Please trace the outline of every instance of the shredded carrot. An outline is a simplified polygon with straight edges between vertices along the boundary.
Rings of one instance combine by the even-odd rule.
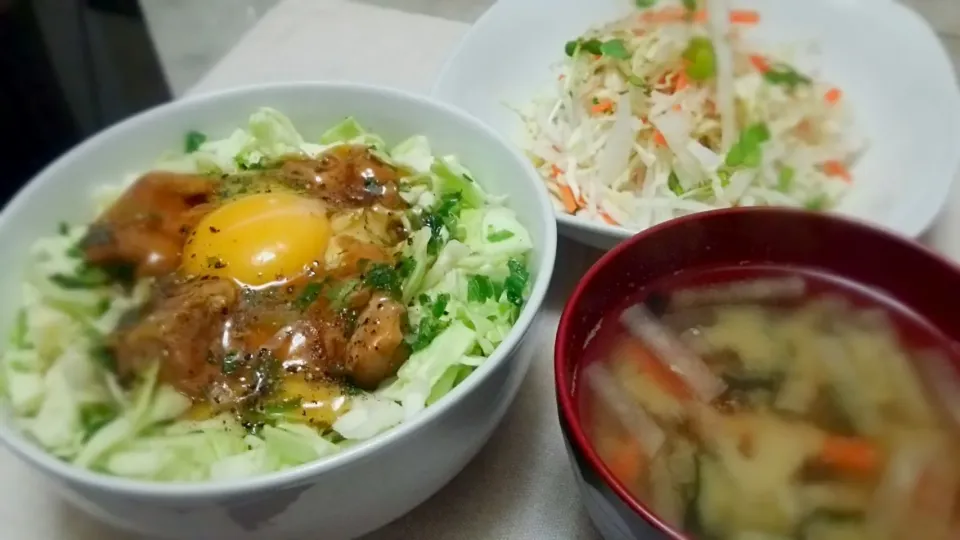
[[[665,365],[662,361],[652,354],[644,344],[636,339],[625,338],[625,349],[632,359],[638,363],[640,371],[650,378],[658,387],[677,399],[686,400],[692,397],[691,390],[679,376]]]
[[[667,147],[667,142],[663,134],[657,129],[654,134],[654,142],[659,146],[663,147]]]
[[[671,107],[673,111],[679,112],[683,110],[682,105],[678,103],[679,104],[675,104]]]
[[[749,25],[758,24],[760,21],[760,14],[754,10],[731,10],[729,18],[730,22],[734,24],[742,24]]]
[[[681,91],[689,87],[690,85],[689,79],[686,73],[686,69],[679,71],[676,78],[674,88],[675,92]]]
[[[628,437],[621,442],[612,454],[606,464],[615,477],[621,482],[628,485],[633,484],[640,480],[640,476],[643,470],[645,461],[643,451],[638,441],[632,437]]]
[[[847,437],[835,435],[826,435],[817,459],[822,464],[855,474],[872,474],[881,468],[881,458],[880,451],[875,444],[868,440],[855,437]]]
[[[838,88],[831,88],[825,93],[824,98],[827,103],[831,105],[835,105],[841,100],[843,95],[842,91]]]
[[[757,71],[763,74],[769,72],[771,68],[769,63],[764,57],[757,55],[752,55],[748,58],[750,62]]]
[[[828,176],[837,177],[847,182],[852,182],[852,176],[850,172],[842,162],[835,160],[830,160],[821,164],[822,171]]]
[[[600,215],[604,222],[610,225],[618,226],[620,224],[605,212],[601,211]]]
[[[705,10],[698,10],[691,15],[685,8],[679,7],[668,7],[660,10],[646,10],[641,16],[642,22],[654,24],[664,24],[685,22],[691,20],[696,23],[705,23],[708,19],[708,12]],[[760,15],[757,11],[751,10],[731,10],[729,17],[729,21],[733,24],[753,25],[760,22]]]
[[[643,12],[641,16],[641,21],[648,23],[667,23],[680,22],[686,20],[688,12],[685,8],[678,6],[674,6],[656,10],[648,10]]]
[[[562,184],[558,184],[562,202],[567,213],[573,214],[578,210],[578,206],[572,190],[568,185]]]
[[[556,178],[562,175],[565,172],[556,165],[551,165],[551,176],[552,178]]]
[[[612,101],[608,99],[604,99],[593,105],[590,111],[595,114],[602,114],[610,111],[613,109],[613,105]]]
[[[577,201],[576,201],[580,208],[584,208],[588,205],[587,204],[582,194],[581,192],[581,194],[577,199]]]

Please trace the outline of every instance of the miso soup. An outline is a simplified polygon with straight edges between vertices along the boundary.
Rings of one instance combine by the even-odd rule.
[[[649,287],[604,321],[588,346],[588,359],[578,376],[578,392],[584,429],[605,466],[638,500],[679,531],[697,540],[960,540],[960,448],[957,425],[940,389],[958,386],[929,383],[929,374],[955,378],[951,344],[921,319],[875,293],[824,275],[749,270],[736,269],[677,276]]]

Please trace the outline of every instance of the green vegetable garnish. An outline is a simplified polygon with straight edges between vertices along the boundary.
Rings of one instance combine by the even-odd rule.
[[[294,302],[297,309],[303,310],[310,306],[319,296],[323,288],[323,283],[311,282],[306,285],[303,290]]]
[[[58,225],[58,233],[61,235],[65,236],[69,233],[70,227],[68,223],[63,221],[61,221]]]
[[[467,290],[468,301],[482,303],[488,299],[493,297],[495,290],[492,282],[489,277],[481,275],[473,275],[469,280]]]
[[[565,52],[570,58],[581,52],[586,52],[595,55],[600,55],[604,54],[603,49],[604,43],[597,39],[591,39],[587,40],[577,39],[578,40],[568,41],[565,45]],[[620,45],[623,45],[621,41]]]
[[[632,56],[625,46],[623,40],[619,39],[613,39],[603,43],[600,48],[602,55],[623,60],[629,60]]]
[[[709,39],[702,37],[696,37],[691,39],[683,54],[683,58],[688,62],[686,69],[687,76],[696,81],[705,81],[714,77],[716,73],[716,58],[714,48],[712,43]]]
[[[404,339],[414,352],[421,350],[429,345],[450,323],[440,319],[447,314],[446,309],[450,298],[449,294],[441,293],[432,302],[427,294],[422,294],[419,298],[420,303],[424,308],[424,314],[416,328]]]
[[[101,344],[91,348],[90,353],[91,358],[104,369],[114,374],[117,370],[117,364],[115,356],[109,348]]]
[[[506,240],[515,236],[513,232],[508,230],[499,230],[495,231],[491,231],[487,236],[487,241],[493,243],[500,242]]]
[[[458,221],[462,206],[462,196],[458,193],[452,193],[443,196],[432,211],[425,213],[422,218],[424,225],[431,229],[431,237],[428,243],[428,254],[436,256],[443,244],[441,233],[445,227],[452,238],[456,238],[458,231]]]
[[[28,348],[29,344],[27,338],[27,317],[25,309],[20,308],[17,313],[14,326],[11,333],[11,343],[15,348],[22,349]]]
[[[752,167],[757,167],[762,161],[762,153],[761,144],[769,140],[770,136],[769,130],[765,124],[761,123],[757,123],[750,126],[741,132],[739,140],[731,148],[727,154],[725,160],[725,165],[729,167],[737,167],[741,166]]]
[[[522,307],[524,300],[524,294],[529,278],[529,273],[524,264],[524,263],[512,257],[508,262],[509,275],[504,283],[504,289],[506,292],[508,301],[518,307]]]
[[[207,140],[207,136],[202,132],[191,130],[185,135],[185,152],[189,154],[197,151],[202,144]]]
[[[795,174],[795,169],[785,166],[778,172],[778,183],[777,190],[784,192],[789,191],[792,185]]]
[[[446,308],[449,302],[450,295],[445,293],[440,293],[430,307],[430,312],[435,318],[439,318],[446,314]]]
[[[639,8],[647,8],[652,7],[656,4],[658,0],[635,0],[635,5]]]
[[[811,79],[793,69],[792,67],[784,64],[778,64],[762,74],[765,80],[770,83],[784,86],[793,91],[797,86],[804,85],[808,85],[812,83]]]
[[[398,271],[389,264],[381,263],[375,263],[370,265],[364,272],[363,279],[364,284],[374,289],[384,291],[394,297],[400,297],[401,293],[401,287],[403,280]]]
[[[682,3],[685,9],[691,12],[697,11],[698,4],[697,0],[682,0]]]
[[[85,289],[101,287],[107,285],[110,280],[110,275],[102,269],[86,265],[81,265],[74,274],[62,274],[58,273],[50,276],[50,280],[57,285],[66,289]]]
[[[828,198],[824,195],[819,195],[807,201],[804,205],[806,209],[814,211],[820,211],[825,209],[828,203]]]
[[[84,435],[84,441],[88,440],[91,436],[113,420],[119,415],[119,411],[117,407],[112,404],[106,403],[89,403],[81,406],[80,411],[80,420]]]
[[[671,171],[668,180],[668,187],[672,192],[678,196],[683,195],[685,191],[682,186],[678,177],[674,171]]]
[[[240,366],[242,359],[242,357],[238,351],[231,351],[226,354],[222,360],[221,365],[221,372],[225,374],[230,374],[236,371]]]

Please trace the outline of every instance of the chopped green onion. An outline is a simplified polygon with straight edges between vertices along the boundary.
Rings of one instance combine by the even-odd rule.
[[[207,140],[207,136],[202,132],[191,130],[185,135],[185,152],[189,154],[197,151],[202,144]]]
[[[221,372],[225,374],[230,374],[234,372],[239,368],[242,361],[242,357],[240,353],[236,351],[231,351],[226,354],[222,360],[221,365]]]
[[[382,263],[371,264],[364,272],[363,279],[364,284],[374,289],[386,292],[392,296],[397,297],[401,296],[401,285],[403,280],[399,273],[391,265]]]
[[[294,303],[298,309],[303,310],[310,306],[319,296],[323,288],[323,284],[318,282],[311,282],[306,285]]]
[[[494,287],[489,277],[482,275],[475,275],[470,277],[467,289],[468,295],[468,301],[482,303],[488,299],[493,297],[494,293]]]
[[[789,191],[792,186],[793,180],[795,176],[795,170],[791,167],[785,166],[779,171],[778,178],[778,184],[777,189],[780,191],[785,192]]]
[[[810,78],[801,74],[788,65],[783,64],[779,64],[771,67],[771,69],[763,73],[765,80],[770,83],[787,87],[790,90],[794,90],[797,86],[804,85],[808,85],[812,83]]]
[[[668,187],[672,192],[678,196],[683,195],[685,191],[682,186],[678,177],[674,171],[671,171],[668,181]]]
[[[83,441],[87,440],[94,434],[117,417],[120,414],[118,408],[112,404],[106,403],[88,403],[80,406],[80,420],[84,435]]]
[[[623,60],[629,60],[632,56],[625,46],[623,40],[619,39],[613,39],[605,42],[601,45],[600,49],[603,55],[606,56]]]
[[[508,230],[498,230],[496,231],[491,231],[487,236],[487,241],[491,243],[495,243],[500,242],[506,240],[515,236],[513,232]]]
[[[517,306],[522,307],[524,300],[524,295],[529,277],[529,273],[524,264],[517,259],[511,258],[508,262],[509,275],[504,283],[504,288],[506,292],[508,301]]]
[[[714,77],[716,73],[716,57],[714,48],[712,43],[709,39],[702,37],[694,37],[689,43],[682,56],[688,63],[686,70],[687,75],[692,79],[698,81],[705,81]]]

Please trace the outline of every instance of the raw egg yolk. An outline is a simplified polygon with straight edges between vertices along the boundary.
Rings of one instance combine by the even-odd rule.
[[[250,195],[232,201],[218,208],[203,218],[189,238],[183,252],[183,271],[192,276],[216,276],[230,278],[244,285],[257,286],[289,280],[301,275],[316,261],[323,261],[330,236],[330,226],[320,202],[290,193],[277,192]]]

